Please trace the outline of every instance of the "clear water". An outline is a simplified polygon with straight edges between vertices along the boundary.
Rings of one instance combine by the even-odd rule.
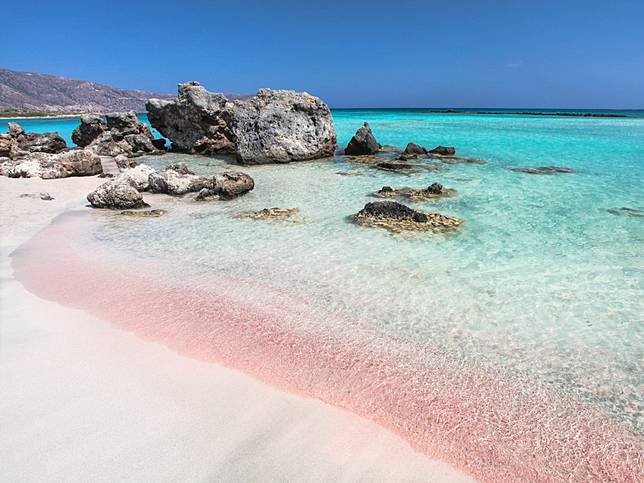
[[[487,160],[486,165],[445,165],[443,173],[422,172],[408,176],[375,170],[343,159],[244,168],[256,181],[256,190],[238,200],[200,204],[185,199],[150,198],[150,203],[169,207],[169,214],[157,219],[142,220],[101,213],[94,237],[104,248],[199,283],[216,274],[248,276],[298,297],[341,320],[361,320],[397,336],[431,342],[454,356],[545,384],[599,408],[638,435],[644,434],[644,218],[611,214],[608,209],[624,207],[644,211],[644,118],[625,119],[431,114],[409,110],[348,110],[333,112],[340,145],[345,144],[363,121],[369,121],[380,143],[401,147],[412,141],[430,148],[439,144],[456,146],[459,155]],[[384,185],[423,187],[436,181],[458,190],[460,196],[435,202],[415,203],[415,207],[456,216],[466,221],[456,235],[396,235],[381,230],[355,226],[347,218],[373,199],[369,195]],[[275,206],[301,209],[302,223],[281,223],[234,219],[235,212]],[[180,158],[204,174],[230,167],[221,159],[171,155],[157,159],[158,166]],[[512,172],[511,166],[569,166],[577,173],[541,176]],[[69,134],[75,123],[46,120],[47,129]],[[29,121],[24,127],[38,131],[40,121]],[[342,176],[337,172],[351,172],[359,176]]]

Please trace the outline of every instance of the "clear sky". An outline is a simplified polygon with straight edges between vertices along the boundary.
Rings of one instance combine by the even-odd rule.
[[[41,1],[19,0],[3,2],[0,32],[0,67],[47,73],[111,84],[117,86],[175,93],[177,82],[197,80],[211,90],[252,93],[261,87],[301,89],[324,98],[332,107],[501,107],[644,108],[644,1],[549,1],[413,1],[409,0],[315,1],[163,1],[74,1]]]

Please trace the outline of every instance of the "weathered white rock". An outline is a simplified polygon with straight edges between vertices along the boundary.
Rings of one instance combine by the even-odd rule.
[[[95,208],[121,209],[131,209],[140,208],[148,206],[143,199],[142,194],[126,179],[120,179],[116,178],[101,185],[92,192],[88,194],[87,199]]]
[[[185,174],[171,169],[160,172],[154,172],[149,175],[149,191],[156,193],[164,193],[174,195],[181,195],[193,192],[198,192],[205,188],[209,188],[212,184],[212,179],[191,174]]]
[[[139,191],[147,191],[149,188],[149,178],[151,174],[156,172],[153,168],[145,164],[140,164],[132,168],[124,169],[114,180],[120,180],[127,181]]]

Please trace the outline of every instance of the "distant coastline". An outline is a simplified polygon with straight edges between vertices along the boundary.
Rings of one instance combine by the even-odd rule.
[[[530,116],[559,117],[592,118],[644,118],[644,109],[626,109],[622,110],[614,109],[558,109],[496,108],[384,108],[332,108],[332,110],[337,112],[346,111],[352,112],[363,111],[367,112],[372,111],[405,111],[410,113],[425,114],[444,114],[467,115],[507,115]]]

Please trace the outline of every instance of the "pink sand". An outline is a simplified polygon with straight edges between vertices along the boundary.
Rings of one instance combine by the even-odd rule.
[[[68,244],[68,240],[85,235],[82,221],[68,216],[47,227],[14,255],[16,277],[34,294],[83,310],[195,358],[222,363],[282,389],[321,400],[370,419],[401,435],[420,451],[443,460],[484,481],[641,481],[644,472],[642,466],[643,442],[599,411],[533,383],[455,360],[432,347],[385,335],[356,320],[340,332],[315,323],[294,325],[288,322],[308,314],[302,302],[263,286],[266,296],[241,302],[222,296],[216,285],[200,289],[173,286],[156,278],[134,275],[94,253],[91,262]],[[221,288],[238,280],[220,280]]]

